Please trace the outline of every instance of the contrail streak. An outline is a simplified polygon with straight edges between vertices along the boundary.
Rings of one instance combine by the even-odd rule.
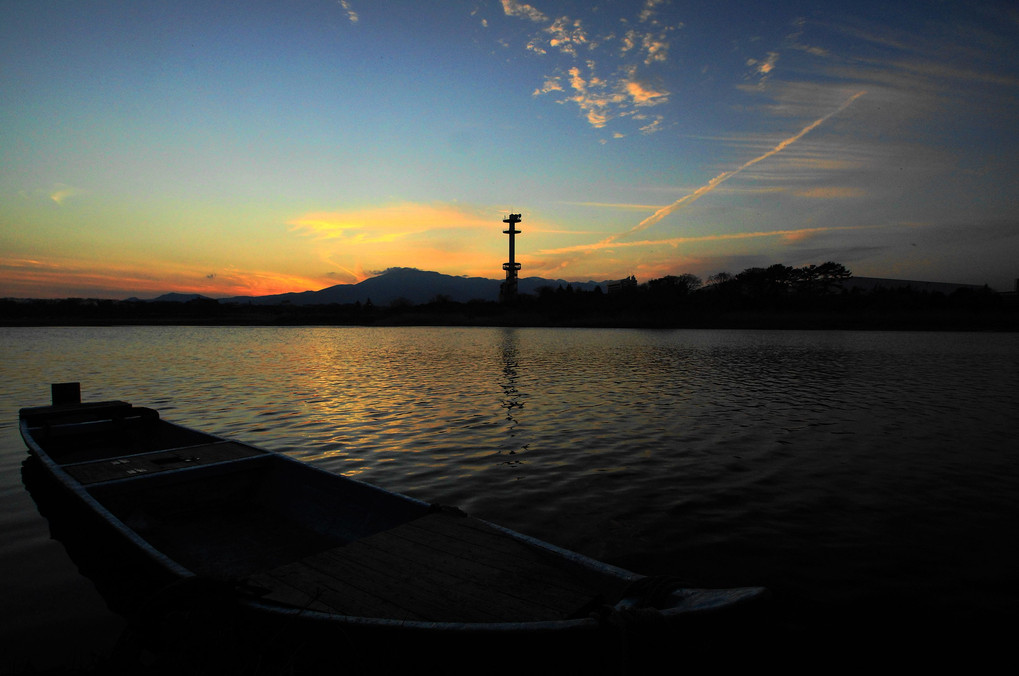
[[[748,168],[780,152],[800,139],[835,115],[843,111],[857,99],[865,94],[864,90],[853,95],[835,110],[809,124],[794,136],[784,140],[767,152],[746,162],[737,168],[723,173],[711,179],[708,183],[671,204],[661,208],[626,232],[608,238],[605,243],[612,242],[626,236],[643,230],[655,224],[673,212],[693,202],[712,191],[724,182]]]
[[[852,230],[872,229],[878,226],[868,225],[861,226],[829,226],[804,229],[792,229],[748,232],[673,238],[660,240],[645,240],[626,242],[604,242],[596,244],[578,245],[537,251],[542,255],[557,255],[581,252],[585,253],[604,248],[618,248],[652,246],[677,246],[684,244],[761,238],[780,237],[788,239],[805,237],[830,232]]]

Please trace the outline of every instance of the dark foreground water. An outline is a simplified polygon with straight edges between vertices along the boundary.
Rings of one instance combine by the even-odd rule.
[[[906,666],[958,658],[975,667],[1009,645],[1019,610],[1019,334],[945,333],[584,330],[468,328],[142,328],[0,328],[0,529],[0,671],[90,667],[112,652],[126,628],[55,542],[20,479],[24,448],[15,425],[18,407],[48,403],[50,382],[78,380],[86,399],[121,399],[157,408],[168,419],[292,454],[305,461],[428,501],[456,504],[471,513],[640,573],[677,575],[697,586],[767,585],[774,593],[766,624],[776,648],[761,659],[782,666],[784,656],[811,656],[823,674],[852,657]],[[684,646],[678,637],[673,667],[681,665]]]

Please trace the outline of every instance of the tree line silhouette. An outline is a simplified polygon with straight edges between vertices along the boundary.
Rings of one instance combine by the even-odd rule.
[[[439,295],[420,305],[401,298],[382,306],[366,303],[311,305],[254,305],[222,303],[210,298],[197,298],[186,302],[126,301],[83,299],[41,300],[0,300],[0,325],[115,325],[119,324],[276,325],[469,325],[697,328],[839,328],[989,330],[1019,330],[1019,311],[1014,294],[999,294],[987,289],[961,288],[949,294],[907,286],[879,287],[869,290],[847,287],[853,273],[843,265],[832,261],[796,268],[782,265],[748,268],[737,274],[721,272],[704,281],[692,274],[671,275],[639,283],[632,277],[612,287],[614,291],[575,289],[572,284],[540,287],[535,294],[520,294],[512,304],[480,299],[463,302]]]

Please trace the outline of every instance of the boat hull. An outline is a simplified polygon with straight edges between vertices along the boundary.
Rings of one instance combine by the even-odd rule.
[[[722,621],[730,633],[737,622],[749,618],[765,590],[755,587],[721,590],[681,589],[667,579],[643,577],[470,516],[324,471],[284,455],[167,422],[154,411],[120,402],[72,403],[21,410],[21,431],[32,456],[24,469],[26,483],[57,536],[85,536],[83,551],[108,559],[78,565],[94,579],[114,570],[116,580],[99,586],[108,591],[129,580],[114,609],[138,620],[150,636],[161,636],[168,618],[186,616],[191,629],[233,627],[234,639],[253,640],[261,647],[289,638],[283,645],[316,646],[314,652],[339,641],[375,664],[382,657],[375,646],[389,642],[464,658],[512,646],[517,659],[553,650],[572,665],[598,666],[602,647],[618,653],[621,635],[629,655],[666,644],[679,626],[686,645],[692,636],[711,636]],[[389,662],[409,656],[402,652],[384,655]]]

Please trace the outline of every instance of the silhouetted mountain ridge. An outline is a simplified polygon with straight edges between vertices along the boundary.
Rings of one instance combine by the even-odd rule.
[[[339,284],[319,290],[260,296],[241,296],[219,299],[221,303],[260,305],[288,304],[297,306],[366,303],[370,300],[375,306],[388,306],[401,301],[411,305],[421,305],[440,299],[456,302],[467,302],[472,300],[497,301],[502,280],[477,277],[454,276],[411,268],[391,268],[383,273],[354,284]],[[975,285],[941,283],[860,277],[854,277],[843,282],[843,289],[869,292],[878,288],[893,289],[909,288],[915,291],[950,293],[959,288],[980,289]],[[518,279],[518,291],[523,294],[535,294],[543,287],[557,288],[571,286],[574,290],[591,291],[597,287],[606,293],[608,281],[597,282],[593,281],[581,282],[535,277]],[[150,300],[156,302],[213,301],[209,297],[198,294],[167,293]]]
[[[193,293],[186,293],[170,292],[151,299],[143,299],[132,297],[125,300],[128,302],[178,302],[182,303],[197,300],[205,300],[212,301],[216,299],[201,294]]]
[[[355,284],[339,284],[317,291],[260,296],[243,296],[220,299],[225,303],[313,305],[366,303],[370,300],[375,305],[389,305],[400,300],[417,306],[441,298],[456,302],[467,302],[473,300],[496,301],[503,280],[477,277],[461,277],[410,268],[392,268],[379,275]],[[571,285],[574,289],[590,291],[599,286],[604,292],[607,282],[572,282],[534,277],[518,279],[518,292],[526,294],[534,294],[543,286],[557,287]]]

